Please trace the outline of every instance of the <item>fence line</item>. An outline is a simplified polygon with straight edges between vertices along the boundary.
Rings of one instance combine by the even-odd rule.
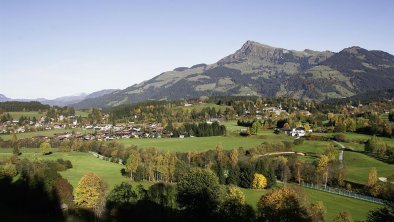
[[[111,162],[113,162],[111,157],[107,157],[95,152],[89,151],[89,153],[98,158],[104,160]],[[120,158],[117,163],[121,165],[124,165],[122,160]],[[115,161],[114,163],[116,163]]]
[[[301,182],[301,184],[300,185],[304,187],[321,191],[334,194],[348,197],[352,198],[366,201],[379,204],[385,204],[386,201],[381,199],[365,195],[359,194],[346,190],[337,188],[327,187],[326,188],[322,186],[310,183]]]

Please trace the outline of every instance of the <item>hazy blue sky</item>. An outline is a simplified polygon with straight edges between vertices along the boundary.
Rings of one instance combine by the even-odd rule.
[[[90,92],[107,88],[124,88],[180,66],[189,66],[199,63],[213,63],[240,48],[247,39],[279,47],[299,50],[308,49],[338,51],[346,47],[357,45],[369,49],[378,49],[394,54],[394,1],[344,1],[283,1],[211,0],[207,1],[171,0],[166,1],[70,0],[25,0],[0,0],[0,93],[13,98],[33,98],[42,97],[51,98],[83,92]]]

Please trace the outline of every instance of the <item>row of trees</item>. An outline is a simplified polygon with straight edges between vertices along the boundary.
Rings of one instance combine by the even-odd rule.
[[[97,221],[124,221],[132,218],[136,221],[235,221],[239,222],[268,221],[295,221],[316,222],[325,220],[326,209],[322,201],[311,203],[299,187],[289,185],[274,189],[261,197],[257,204],[257,210],[247,204],[242,190],[235,186],[221,186],[218,178],[213,171],[198,168],[194,168],[182,174],[180,180],[176,185],[163,183],[157,183],[145,189],[141,184],[135,187],[128,183],[117,184],[107,195],[105,183],[93,173],[86,174],[80,181],[75,191],[75,204],[80,208],[93,212]],[[369,212],[367,222],[384,221],[391,221],[394,217],[394,206],[388,205],[383,208]],[[346,211],[342,211],[334,218],[334,222],[353,222],[351,214]]]
[[[394,163],[394,148],[389,146],[383,141],[374,135],[369,139],[366,141],[365,146],[365,151],[369,154],[375,155],[385,160],[390,163]]]

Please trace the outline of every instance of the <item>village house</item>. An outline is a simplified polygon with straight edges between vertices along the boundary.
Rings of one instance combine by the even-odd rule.
[[[306,131],[304,127],[299,127],[295,128],[285,129],[283,128],[279,130],[290,136],[296,137],[300,137],[305,136],[307,132]]]

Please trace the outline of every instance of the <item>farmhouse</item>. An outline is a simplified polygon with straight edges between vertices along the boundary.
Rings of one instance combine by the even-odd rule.
[[[305,136],[306,132],[304,127],[296,127],[298,128],[294,128],[288,129],[282,128],[279,130],[290,136],[296,137],[300,137]]]

